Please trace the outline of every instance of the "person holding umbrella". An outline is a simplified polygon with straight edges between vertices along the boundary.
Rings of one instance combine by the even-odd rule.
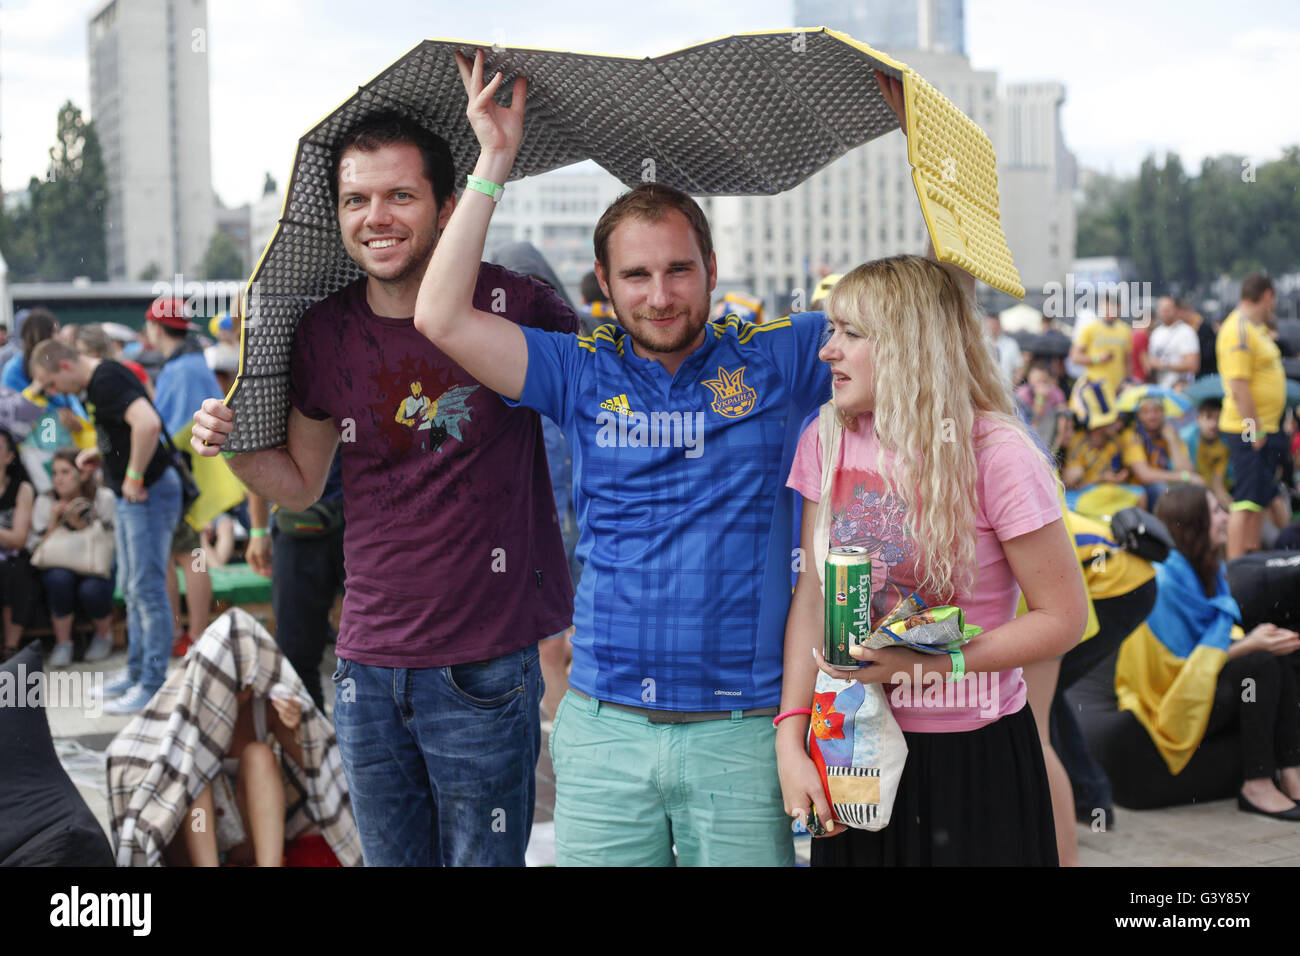
[[[337,645],[334,724],[367,866],[524,865],[535,800],[535,769],[541,745],[539,640],[564,631],[572,619],[572,588],[554,507],[539,417],[534,411],[508,408],[412,325],[421,280],[456,206],[453,164],[446,141],[398,113],[378,113],[360,120],[335,140],[331,189],[343,247],[365,274],[309,308],[298,324],[293,353],[287,445],[230,457],[231,468],[251,491],[289,510],[307,512],[321,498],[335,451],[341,446],[346,587]],[[473,302],[514,328],[523,323],[562,335],[576,331],[577,317],[544,284],[486,263],[474,255]],[[235,412],[215,398],[194,414],[193,449],[202,456],[216,456],[234,428]]]
[[[509,176],[522,140],[525,80],[517,80],[509,109],[493,101],[502,76],[483,82],[483,55],[457,59],[481,153],[464,197],[431,261],[416,309],[416,326],[509,404],[533,406],[561,424],[574,451],[574,484],[584,569],[577,596],[570,691],[560,705],[550,740],[556,775],[555,836],[560,865],[674,865],[706,865],[792,865],[791,819],[784,812],[772,720],[780,700],[783,630],[790,597],[792,498],[782,487],[803,419],[827,398],[831,376],[816,355],[825,317],[815,312],[758,324],[708,318],[717,270],[708,223],[697,203],[684,193],[660,184],[643,184],[612,203],[596,225],[595,271],[623,326],[600,326],[590,338],[570,338],[512,325],[472,300],[472,282],[501,183]],[[681,428],[647,435],[654,424],[675,420]],[[887,88],[897,111],[901,113],[901,90]]]

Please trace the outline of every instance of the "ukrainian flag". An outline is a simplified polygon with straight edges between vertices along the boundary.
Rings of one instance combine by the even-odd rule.
[[[183,517],[194,530],[199,531],[217,516],[239,504],[245,496],[246,489],[231,470],[225,459],[219,456],[207,457],[190,454],[187,456],[193,479],[200,493]],[[193,425],[192,421],[173,436],[173,442],[183,455],[190,446]]]
[[[1125,640],[1118,657],[1115,684],[1120,709],[1131,711],[1147,730],[1173,775],[1180,773],[1203,739],[1213,702],[1218,678],[1232,640],[1241,636],[1240,611],[1230,592],[1222,567],[1217,573],[1215,597],[1207,597],[1194,570],[1180,553],[1172,550],[1167,561],[1156,566],[1158,594],[1156,605],[1148,619]]]

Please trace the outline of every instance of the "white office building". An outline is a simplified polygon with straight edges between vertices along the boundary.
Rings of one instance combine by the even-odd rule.
[[[1076,227],[1073,193],[1077,179],[1076,159],[1066,148],[1061,130],[1060,109],[1066,98],[1065,86],[1056,82],[1006,84],[1000,94],[1001,109],[1000,136],[996,140],[1003,227],[1028,296],[1032,298],[1049,282],[1063,282],[1074,258]]]
[[[707,202],[718,259],[720,286],[746,289],[763,298],[768,307],[783,312],[792,303],[806,305],[821,275],[842,272],[870,259],[902,253],[924,253],[929,241],[907,158],[907,142],[902,132],[893,132],[851,151],[792,190],[774,197],[720,197]],[[972,69],[966,57],[956,54],[910,51],[906,61],[980,125],[995,143],[999,116],[995,72]]]
[[[577,304],[578,286],[583,276],[592,269],[594,256],[592,239],[596,223],[609,204],[628,188],[592,162],[509,183],[492,218],[485,245],[487,252],[506,242],[527,241],[540,250]]]
[[[88,26],[91,111],[103,150],[108,187],[106,218],[108,276],[112,279],[136,279],[147,270],[168,278],[178,273],[195,274],[215,230],[210,147],[206,0],[107,0],[91,15]]]

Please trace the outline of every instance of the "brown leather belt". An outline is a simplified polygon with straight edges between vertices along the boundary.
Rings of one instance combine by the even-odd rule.
[[[651,723],[686,723],[728,719],[732,719],[736,711],[711,711],[701,712],[658,710],[597,700],[602,707],[612,708],[644,717]],[[771,706],[740,711],[740,717],[777,716],[780,707]],[[587,701],[596,699],[570,686],[571,692]]]

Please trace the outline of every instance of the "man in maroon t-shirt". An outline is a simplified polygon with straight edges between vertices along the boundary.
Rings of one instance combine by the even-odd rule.
[[[293,353],[287,447],[231,457],[230,465],[250,489],[288,509],[307,510],[319,497],[341,436],[347,582],[338,642],[334,722],[367,865],[522,865],[532,821],[535,767],[540,747],[538,641],[570,626],[573,594],[552,495],[539,418],[535,412],[509,407],[435,347],[412,325],[416,296],[432,251],[455,205],[451,156],[444,141],[394,113],[370,117],[346,136],[335,155],[338,218],[344,247],[367,275],[306,310],[298,326]],[[577,317],[546,285],[486,263],[479,272],[475,302],[520,324],[561,332],[577,331]],[[233,412],[214,399],[195,414],[194,449],[213,456],[232,428]]]

